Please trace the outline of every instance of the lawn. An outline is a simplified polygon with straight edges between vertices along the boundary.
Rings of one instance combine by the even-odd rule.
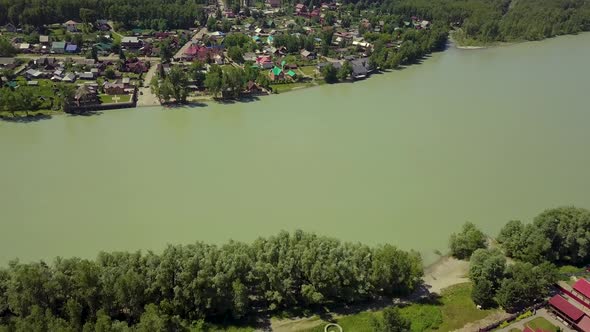
[[[275,84],[271,84],[271,85],[273,92],[277,93],[281,93],[290,91],[296,89],[309,87],[314,86],[314,84],[310,82],[293,82],[295,83]]]
[[[556,332],[559,330],[559,329],[543,317],[539,317],[530,321],[527,325],[534,330],[541,329],[545,331]]]
[[[108,95],[104,94],[99,96],[101,101],[103,104],[114,103],[118,103],[129,102],[131,98],[131,95]],[[114,99],[112,98],[117,97]]]
[[[402,314],[412,321],[411,332],[433,331],[445,332],[459,329],[468,323],[482,319],[497,311],[495,310],[481,310],[477,309],[470,296],[472,283],[463,283],[443,290],[440,300],[436,303],[418,303],[407,306],[401,309]],[[344,331],[371,331],[371,317],[381,315],[380,311],[374,312],[364,312],[339,318],[335,321],[342,327]],[[313,328],[305,330],[308,332],[322,332],[324,327],[327,322],[322,322],[321,324]]]
[[[301,66],[303,67],[299,67],[299,70],[305,75],[310,77],[314,77],[316,70],[315,66]]]

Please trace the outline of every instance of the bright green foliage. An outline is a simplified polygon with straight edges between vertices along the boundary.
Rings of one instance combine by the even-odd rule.
[[[463,226],[461,232],[457,234],[453,233],[450,238],[450,244],[451,254],[455,257],[462,259],[468,259],[475,250],[485,247],[486,237],[474,224],[470,222],[466,222]]]
[[[517,221],[511,221],[501,230],[498,240],[502,243],[507,255],[525,261],[537,264],[545,260],[569,264],[580,264],[590,261],[590,232],[586,231],[590,228],[590,210],[573,207],[562,207],[545,211],[535,218],[534,223],[525,225]]]
[[[251,244],[232,242],[219,246],[197,243],[185,246],[168,246],[161,255],[122,252],[100,253],[95,261],[77,259],[57,259],[52,266],[42,263],[27,263],[12,262],[6,270],[0,270],[0,315],[8,310],[14,315],[7,318],[11,324],[22,326],[22,330],[34,331],[45,326],[59,326],[56,330],[125,331],[132,325],[137,331],[170,331],[185,330],[194,322],[204,319],[240,319],[246,316],[270,310],[333,303],[349,303],[368,300],[380,295],[401,295],[410,293],[417,286],[422,275],[420,255],[402,251],[390,245],[373,248],[356,243],[343,243],[337,240],[299,231],[292,234],[284,232],[274,237],[258,239]],[[384,322],[397,322],[395,313]]]
[[[472,298],[475,303],[485,308],[495,306],[494,298],[496,293],[505,274],[506,264],[506,260],[502,252],[496,249],[486,250],[488,249],[478,249],[471,255],[470,263],[469,278],[473,281],[474,285],[472,293]]]
[[[496,294],[496,301],[502,308],[509,312],[515,312],[543,300],[549,293],[550,286],[557,280],[557,272],[556,267],[548,263],[544,263],[538,266],[535,266],[529,263],[524,263],[518,262],[507,268],[506,277],[502,282]]]
[[[382,313],[382,318],[373,317],[372,323],[372,327],[374,332],[406,332],[410,330],[411,325],[411,321],[407,318],[401,315],[399,308],[395,307],[389,307],[384,309]]]

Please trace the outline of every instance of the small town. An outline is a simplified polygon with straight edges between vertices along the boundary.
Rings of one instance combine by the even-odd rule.
[[[223,1],[204,7],[205,18],[190,29],[162,30],[134,28],[100,18],[82,9],[78,18],[40,27],[5,25],[0,31],[0,82],[2,86],[0,110],[5,118],[64,111],[68,113],[85,113],[90,111],[160,105],[202,103],[213,100],[239,100],[325,84],[366,79],[373,73],[413,63],[427,53],[445,46],[447,33],[443,28],[432,32],[432,22],[416,16],[402,17],[380,16],[369,10],[351,12],[351,8],[334,1],[309,7],[302,3],[282,8],[280,0],[267,0],[263,5],[250,6],[246,3],[227,8]],[[427,42],[417,47],[421,37]]]

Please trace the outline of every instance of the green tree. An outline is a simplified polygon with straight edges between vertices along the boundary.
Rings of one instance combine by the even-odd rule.
[[[461,259],[465,259],[469,258],[474,251],[480,248],[484,248],[486,243],[486,238],[484,234],[474,224],[470,222],[466,222],[463,226],[461,232],[457,234],[453,233],[450,238],[450,244],[451,254],[455,257]]]
[[[344,80],[351,76],[353,72],[353,68],[349,61],[345,61],[344,62],[341,67],[338,71],[337,76],[338,80]]]
[[[104,74],[107,79],[114,79],[116,78],[116,74],[114,70],[110,67],[105,70],[105,74]]]
[[[383,318],[380,319],[373,316],[371,322],[372,330],[376,332],[405,332],[410,331],[411,321],[401,315],[399,308],[395,307],[388,307],[383,310]]]
[[[163,63],[168,63],[172,57],[173,53],[171,45],[171,40],[167,38],[161,43],[160,44],[160,48],[159,55],[162,62]]]
[[[231,46],[228,50],[228,55],[231,59],[235,61],[235,62],[242,63],[244,62],[243,56],[243,52],[241,48],[237,46]]]
[[[222,90],[222,85],[223,73],[222,68],[216,65],[212,65],[209,70],[209,71],[206,75],[204,83],[206,87],[213,96],[217,97]]]
[[[190,78],[195,81],[196,86],[201,86],[203,83],[205,79],[204,66],[203,62],[199,61],[200,60],[195,60],[191,65],[189,71]]]
[[[335,83],[338,81],[338,70],[331,64],[329,64],[324,67],[323,67],[321,71],[325,81],[330,84]]]
[[[11,57],[17,54],[17,50],[12,45],[9,40],[3,37],[0,37],[0,57]]]

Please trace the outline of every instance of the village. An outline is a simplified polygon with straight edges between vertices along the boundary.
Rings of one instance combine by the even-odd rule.
[[[403,43],[402,34],[410,30],[418,32],[430,29],[432,23],[415,16],[399,22],[363,18],[371,13],[362,13],[352,20],[340,3],[332,2],[311,8],[302,3],[283,8],[279,0],[267,0],[263,7],[236,6],[227,10],[222,2],[207,6],[208,24],[185,30],[124,29],[114,22],[100,19],[82,22],[70,20],[36,29],[18,27],[10,24],[2,28],[0,37],[9,41],[14,49],[14,55],[0,57],[0,82],[6,95],[22,88],[26,105],[13,104],[4,106],[4,111],[63,110],[72,114],[96,110],[177,103],[200,102],[216,99],[242,99],[330,83],[365,79],[375,71],[385,69],[375,60],[376,42],[382,52],[398,53]],[[381,41],[384,30],[398,38]]]

